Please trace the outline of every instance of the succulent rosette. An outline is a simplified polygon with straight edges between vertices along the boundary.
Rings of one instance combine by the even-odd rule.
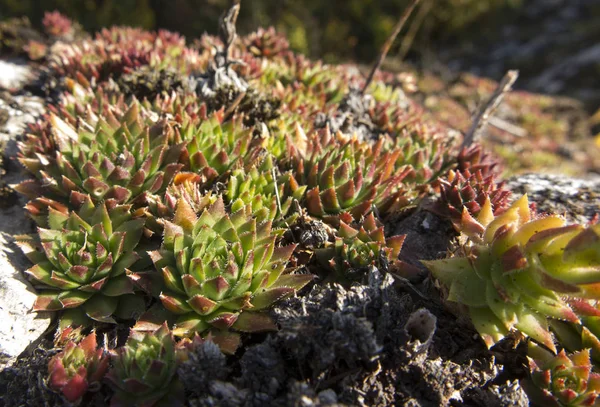
[[[530,377],[521,383],[526,392],[532,405],[547,407],[590,407],[600,405],[600,374],[593,372],[589,348],[569,355],[562,349],[557,356],[534,344],[530,343],[528,352],[529,356]]]
[[[448,290],[448,300],[462,304],[466,307],[476,328],[488,346],[495,344],[512,330],[517,330],[531,337],[551,349],[555,350],[553,338],[549,330],[549,320],[566,321],[580,326],[581,317],[598,314],[594,307],[586,305],[585,299],[600,297],[600,259],[598,248],[600,226],[567,225],[563,217],[555,215],[532,218],[527,198],[523,196],[512,204],[510,208],[498,216],[493,216],[491,203],[488,197],[476,219],[465,208],[459,225],[461,232],[470,238],[470,243],[464,247],[464,256],[441,260],[424,262],[434,275]]]
[[[370,265],[374,265],[381,269],[396,271],[408,267],[398,259],[406,235],[385,237],[384,228],[375,218],[371,212],[360,224],[354,227],[341,220],[337,236],[333,245],[317,251],[318,258],[334,270],[344,276],[350,277],[358,271],[363,270]]]
[[[102,348],[97,349],[96,334],[93,332],[78,343],[71,340],[67,342],[63,351],[53,357],[48,364],[48,373],[49,371],[48,383],[49,387],[57,391],[61,392],[66,399],[71,402],[78,402],[87,391],[95,391],[99,390],[103,378],[109,366],[109,360],[108,355],[105,355]]]
[[[254,166],[247,171],[240,169],[233,172],[227,184],[227,190],[225,196],[231,205],[234,212],[249,204],[252,206],[253,211],[258,211],[264,208],[268,211],[267,219],[275,221],[279,225],[292,224],[298,215],[290,213],[293,201],[300,201],[303,197],[307,186],[300,186],[289,171],[278,176],[279,171],[276,167],[271,156],[267,156],[259,166]]]
[[[493,175],[484,176],[480,169],[473,174],[467,169],[462,171],[458,171],[450,170],[446,176],[439,181],[441,195],[440,199],[437,203],[438,212],[446,215],[455,223],[457,223],[457,229],[460,229],[460,222],[462,218],[463,207],[467,209],[470,215],[474,217],[478,215],[486,201],[489,198],[495,214],[500,214],[508,205],[511,194],[509,190],[505,189],[503,183],[497,183]]]
[[[110,199],[120,203],[130,203],[145,193],[157,193],[163,191],[182,166],[176,162],[184,145],[173,142],[173,132],[165,121],[153,121],[149,112],[141,113],[139,103],[135,102],[118,120],[112,113],[105,117],[90,116],[90,121],[95,123],[95,128],[83,122],[76,128],[53,114],[50,119],[57,150],[44,155],[38,154],[33,157],[21,157],[20,161],[39,181],[25,181],[15,188],[35,200],[42,193],[45,197],[76,208],[88,194],[95,203]]]
[[[175,342],[172,334],[165,323],[159,329],[151,333],[132,331],[125,345],[111,352],[112,367],[106,377],[108,383],[115,393],[111,401],[112,407],[123,406],[150,407],[157,406],[182,406],[184,397],[183,388],[177,377],[177,355]]]
[[[264,311],[275,302],[292,294],[310,281],[313,276],[284,273],[286,264],[296,245],[277,247],[277,238],[284,231],[272,229],[271,220],[264,220],[265,213],[258,212],[251,216],[251,207],[247,206],[229,215],[226,211],[221,197],[198,217],[188,203],[182,199],[178,202],[174,220],[164,222],[164,236],[162,248],[149,254],[157,269],[162,273],[166,289],[159,297],[165,308],[178,316],[173,332],[178,336],[190,336],[196,333],[233,329],[248,332],[273,329],[273,323]]]
[[[243,166],[252,149],[253,130],[244,126],[242,122],[243,116],[235,116],[225,123],[223,110],[214,113],[198,125],[190,123],[179,130],[182,140],[186,142],[186,146],[182,153],[181,162],[185,164],[184,170],[202,174],[204,182],[209,183],[231,170]]]
[[[289,43],[284,36],[277,34],[274,27],[270,27],[267,29],[261,28],[244,38],[244,42],[250,53],[257,57],[268,58],[273,58],[289,51]]]
[[[407,175],[407,171],[395,172],[394,164],[401,151],[383,152],[383,139],[372,145],[360,142],[356,139],[348,139],[340,135],[334,136],[327,129],[314,134],[309,140],[306,153],[301,152],[294,146],[290,148],[295,157],[294,168],[295,177],[300,185],[305,185],[309,188],[306,193],[306,206],[310,215],[322,218],[336,224],[340,213],[349,212],[356,220],[367,214],[374,205],[383,212],[408,203],[404,196],[405,191],[402,184],[403,178]]]
[[[90,197],[86,198],[78,212],[64,213],[50,208],[48,219],[49,229],[38,228],[38,237],[23,237],[19,243],[25,254],[35,264],[26,273],[41,291],[32,307],[36,311],[58,311],[78,308],[90,318],[104,322],[114,322],[112,315],[117,314],[121,316],[131,315],[135,308],[143,307],[143,301],[135,296],[132,284],[124,272],[140,258],[134,250],[141,237],[144,223],[144,219],[133,219],[128,205],[118,205],[108,202],[95,206]]]

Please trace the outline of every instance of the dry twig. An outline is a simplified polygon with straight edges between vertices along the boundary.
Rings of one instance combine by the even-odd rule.
[[[410,50],[414,42],[415,38],[425,19],[433,7],[434,3],[434,0],[429,0],[422,4],[420,8],[418,13],[413,20],[407,32],[402,41],[399,53],[396,60],[403,61]]]
[[[463,148],[471,145],[488,123],[491,116],[502,101],[505,94],[509,92],[517,79],[519,73],[515,69],[507,72],[495,91],[490,98],[479,110],[475,118],[471,127],[465,136],[462,145]]]
[[[413,0],[411,4],[407,8],[402,15],[396,24],[392,33],[388,38],[382,47],[381,51],[376,62],[373,67],[366,81],[361,93],[364,94],[387,55],[395,39],[407,21],[416,6],[421,0]]]

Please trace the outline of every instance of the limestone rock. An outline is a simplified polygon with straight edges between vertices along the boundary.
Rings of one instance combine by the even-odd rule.
[[[576,178],[558,175],[540,174],[526,174],[510,178],[507,183],[507,187],[517,196],[527,193],[530,202],[535,202],[538,212],[564,214],[569,222],[585,224],[593,220],[596,215],[600,215],[600,176],[585,178]]]
[[[43,313],[39,314],[30,312],[36,297],[35,291],[25,279],[22,272],[28,267],[27,261],[16,246],[7,242],[7,235],[3,233],[0,237],[0,311],[0,353],[0,368],[10,365],[31,343],[36,341],[48,328],[50,321],[50,313]],[[0,222],[4,220],[2,214]]]
[[[29,261],[15,244],[15,235],[33,232],[33,226],[23,209],[26,200],[18,197],[8,185],[20,182],[25,175],[19,165],[14,159],[17,150],[15,138],[25,131],[27,123],[31,122],[43,112],[43,101],[39,98],[21,95],[15,96],[4,92],[0,97],[0,109],[3,113],[4,121],[0,128],[0,144],[2,148],[2,156],[0,172],[0,347],[0,368],[10,365],[29,345],[38,340],[48,327],[51,319],[49,313],[35,313],[31,311],[36,295],[35,291],[25,278],[23,271],[30,267]],[[11,89],[19,88],[30,77],[29,69],[21,69],[17,66],[0,61],[0,86]]]

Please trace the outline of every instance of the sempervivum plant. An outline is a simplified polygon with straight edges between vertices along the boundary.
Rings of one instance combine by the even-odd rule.
[[[212,114],[198,125],[191,123],[182,127],[179,131],[182,140],[186,142],[186,147],[182,153],[181,162],[185,164],[184,170],[196,172],[202,175],[204,182],[211,182],[231,170],[242,165],[249,155],[252,145],[252,129],[245,128],[242,123],[243,116],[236,116],[224,123],[224,112],[220,110]]]
[[[446,215],[455,223],[457,223],[457,229],[460,230],[460,222],[462,218],[463,208],[466,208],[471,216],[477,216],[488,198],[491,202],[494,214],[498,214],[505,210],[508,205],[508,201],[511,195],[510,191],[506,190],[503,183],[497,183],[493,175],[483,176],[481,170],[472,173],[467,169],[462,171],[458,171],[450,170],[446,176],[439,181],[441,195],[440,199],[437,203],[437,208],[439,212]]]
[[[112,407],[123,406],[150,407],[155,406],[182,406],[184,397],[183,388],[177,376],[177,358],[175,342],[172,334],[165,323],[153,333],[132,331],[126,345],[111,352],[112,367],[106,377],[110,386],[115,392],[111,402]]]
[[[96,391],[100,389],[101,382],[108,368],[109,360],[108,355],[105,355],[102,348],[97,349],[96,335],[93,331],[78,344],[71,340],[67,342],[63,351],[53,357],[48,364],[48,386],[54,390],[61,392],[66,399],[71,402],[78,402],[87,391]]]
[[[261,211],[251,215],[251,207],[247,206],[231,214],[225,212],[224,201],[220,198],[198,217],[186,201],[179,200],[173,222],[165,221],[163,243],[160,250],[149,253],[157,269],[162,273],[166,287],[160,298],[165,308],[179,316],[174,329],[175,336],[189,336],[211,330],[226,330],[230,328],[247,332],[271,329],[275,326],[263,311],[276,301],[290,295],[308,283],[312,276],[284,273],[285,265],[296,246],[277,247],[277,238],[283,231],[273,230],[269,220],[263,220]]]
[[[24,273],[32,278],[41,291],[32,307],[36,311],[52,311],[69,310],[67,320],[79,314],[74,309],[80,310],[94,320],[105,322],[114,322],[112,315],[130,317],[145,305],[134,293],[132,284],[126,276],[126,269],[134,264],[140,256],[134,251],[141,237],[144,223],[144,219],[133,219],[130,213],[130,206],[118,205],[108,202],[95,206],[87,196],[78,212],[65,213],[49,208],[48,229],[38,228],[39,238],[23,237],[19,243],[25,254],[35,265]]]
[[[322,218],[336,224],[340,213],[349,212],[356,220],[367,214],[374,205],[383,212],[397,206],[399,202],[406,204],[401,181],[406,176],[406,172],[395,173],[394,164],[400,151],[390,152],[383,152],[383,139],[372,146],[354,139],[344,139],[341,135],[333,136],[327,129],[313,135],[310,140],[305,154],[292,147],[292,151],[295,156],[294,168],[295,176],[300,185],[307,185],[306,206],[310,215]]]
[[[424,262],[434,275],[448,290],[448,299],[466,306],[474,324],[489,347],[501,339],[511,330],[518,330],[555,351],[555,346],[548,327],[548,318],[580,324],[580,316],[589,313],[598,313],[590,307],[582,307],[579,298],[598,298],[598,284],[600,280],[600,260],[598,256],[599,226],[584,227],[580,225],[567,225],[563,217],[552,215],[532,219],[527,197],[523,196],[502,214],[494,217],[488,197],[476,219],[464,209],[460,227],[461,232],[470,237],[471,243],[464,247],[464,256],[441,260]]]
[[[383,270],[399,272],[409,268],[398,259],[406,235],[401,235],[385,238],[383,225],[375,219],[371,212],[364,220],[354,227],[341,220],[337,236],[333,245],[317,251],[317,257],[338,273],[349,279],[368,266],[374,265]],[[351,222],[352,218],[346,220]]]
[[[258,167],[254,165],[248,172],[241,169],[234,171],[227,184],[226,199],[232,206],[232,212],[248,204],[252,206],[253,211],[258,211],[264,208],[269,212],[267,216],[269,220],[281,219],[277,224],[292,224],[298,214],[289,214],[294,200],[300,201],[303,197],[307,186],[300,186],[290,172],[278,175],[279,170],[274,165],[272,156],[268,155]]]
[[[163,121],[155,122],[136,102],[118,119],[111,113],[105,118],[91,115],[90,119],[96,124],[92,126],[83,121],[76,129],[55,115],[51,116],[52,129],[58,150],[45,155],[37,154],[35,158],[23,157],[19,161],[40,180],[37,183],[33,181],[24,181],[16,189],[34,199],[42,193],[46,196],[75,207],[88,195],[96,202],[109,199],[121,203],[130,203],[144,193],[156,193],[164,190],[181,166],[176,161],[184,145],[172,142],[173,133],[168,124]]]
[[[590,407],[599,405],[600,385],[600,374],[592,372],[592,364],[590,360],[590,353],[588,349],[568,355],[562,349],[557,356],[534,344],[530,344],[528,353],[531,373],[529,378],[521,383],[526,391],[532,405],[543,407]]]
[[[272,58],[289,51],[289,43],[284,36],[277,34],[274,27],[269,27],[268,29],[260,28],[255,32],[250,34],[244,38],[244,42],[247,47],[249,52],[258,57]]]

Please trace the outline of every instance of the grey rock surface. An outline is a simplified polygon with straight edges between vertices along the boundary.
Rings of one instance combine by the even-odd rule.
[[[17,150],[15,138],[25,132],[27,123],[31,122],[43,112],[43,101],[39,98],[21,95],[16,96],[6,93],[0,97],[0,105],[5,121],[0,128],[0,146],[2,146],[2,166],[0,173],[0,322],[0,368],[10,365],[29,345],[37,341],[49,326],[51,319],[49,313],[33,313],[31,310],[36,297],[36,292],[25,278],[23,271],[30,267],[29,261],[15,244],[15,236],[33,231],[33,225],[23,209],[26,200],[18,197],[8,186],[20,182],[25,176],[19,164],[15,160]],[[29,80],[30,74],[29,70],[0,61],[0,86],[11,89],[19,88]],[[5,83],[8,79],[13,82]]]
[[[15,60],[11,61],[4,60],[0,60],[0,88],[9,89],[20,89],[33,78],[31,68],[22,61]]]
[[[553,213],[565,215],[569,222],[587,224],[600,214],[600,176],[593,176],[583,179],[558,175],[538,174],[526,174],[510,178],[507,182],[507,187],[514,192],[514,198],[526,193],[530,202],[534,202],[539,213]]]

